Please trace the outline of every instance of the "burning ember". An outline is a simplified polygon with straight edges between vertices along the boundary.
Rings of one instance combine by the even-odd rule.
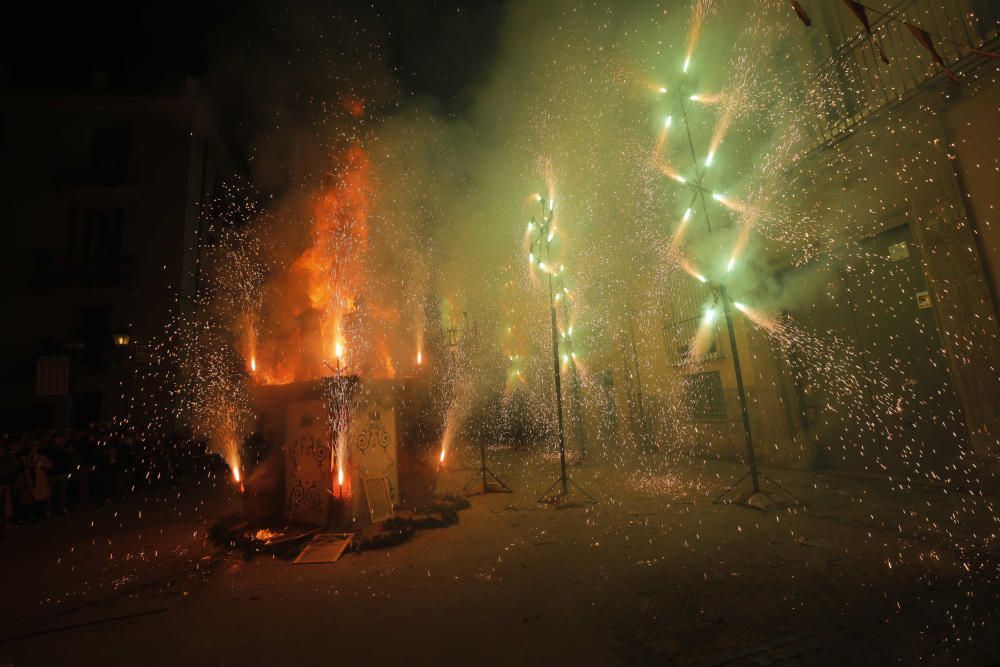
[[[254,539],[265,543],[269,543],[273,540],[281,535],[279,532],[264,528],[256,531],[253,535]]]

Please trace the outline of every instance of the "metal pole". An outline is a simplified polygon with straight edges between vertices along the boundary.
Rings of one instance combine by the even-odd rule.
[[[632,356],[632,364],[635,376],[636,397],[639,414],[641,433],[641,445],[645,450],[649,447],[652,434],[650,430],[647,417],[644,406],[643,394],[641,380],[641,372],[638,363],[637,349],[634,331],[634,322],[630,317],[629,321],[630,329],[630,348]]]
[[[711,233],[712,229],[704,194],[703,182],[706,171],[700,168],[695,154],[693,138],[690,129],[688,118],[688,110],[689,106],[685,105],[684,94],[680,85],[678,88],[678,100],[682,114],[682,119],[684,124],[693,166],[696,174],[696,188],[697,196],[701,199],[703,213],[708,231]]]
[[[555,286],[551,255],[551,226],[554,218],[553,205],[549,204],[548,215],[546,216],[546,202],[543,197],[538,196],[542,206],[542,221],[538,225],[538,238],[530,244],[533,253],[537,244],[539,255],[543,253],[549,265],[547,269],[544,262],[540,262],[540,266],[548,275],[551,338],[553,359],[553,367],[557,408],[560,464],[560,477],[543,493],[537,502],[556,502],[569,496],[569,484],[573,485],[587,498],[587,502],[598,502],[567,475],[566,443],[559,348],[559,336]],[[561,485],[561,492],[556,498],[548,495],[557,485]],[[532,228],[535,221],[533,217]]]
[[[760,491],[758,472],[751,432],[749,413],[734,329],[730,311],[730,303],[727,291],[724,285],[720,285],[720,295],[729,336],[736,379],[738,395],[741,411],[746,443],[746,452],[752,486],[752,492],[757,495]]]
[[[586,449],[586,435],[582,412],[582,406],[580,394],[580,382],[578,372],[574,361],[571,365],[571,381],[572,399],[574,407],[574,434],[577,440],[580,451],[581,459],[585,459],[587,454]]]
[[[548,213],[548,220],[542,232],[545,244],[546,258],[549,263],[548,280],[550,312],[551,334],[554,365],[554,376],[557,402],[558,432],[561,473],[561,485],[563,495],[568,495],[568,481],[566,467],[565,444],[565,437],[559,353],[558,328],[551,261],[551,245],[548,235],[548,230],[553,220],[554,212],[551,206]],[[541,201],[543,221],[545,221],[545,211],[546,203],[544,197]]]
[[[487,471],[485,455],[486,449],[485,440],[481,438],[481,470],[483,491],[484,495],[488,491],[487,484]]]
[[[759,478],[750,424],[749,413],[734,329],[732,321],[729,296],[723,284],[719,288],[732,352],[733,366],[737,387],[745,438],[747,460],[754,494],[760,491]],[[696,196],[700,199],[707,229],[711,235],[712,230],[703,182],[707,170],[700,167],[696,155],[688,118],[689,105],[685,105],[685,93],[678,86],[678,99],[686,132],[691,157],[696,176]]]
[[[551,331],[553,351],[555,384],[557,403],[559,448],[561,471],[561,481],[562,491],[564,495],[568,494],[568,486],[566,468],[564,423],[562,403],[561,376],[558,347],[557,314],[553,298],[552,277],[550,273],[549,282],[551,325]]]

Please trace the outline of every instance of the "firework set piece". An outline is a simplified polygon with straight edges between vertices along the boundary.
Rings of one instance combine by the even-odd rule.
[[[336,376],[308,382],[255,387],[252,398],[258,419],[258,431],[270,447],[270,454],[258,468],[248,474],[243,488],[244,509],[250,522],[263,524],[277,522],[319,526],[361,526],[378,524],[394,515],[394,508],[404,499],[414,503],[430,496],[435,483],[433,447],[440,432],[429,411],[422,409],[427,386],[421,380],[360,380],[354,376]]]
[[[762,479],[791,497],[795,506],[806,506],[803,501],[759,470],[751,425],[749,404],[733,318],[733,309],[747,315],[747,306],[734,300],[729,290],[740,282],[733,274],[738,260],[746,249],[756,215],[753,205],[713,191],[706,187],[706,176],[731,125],[739,94],[734,92],[714,94],[690,93],[691,77],[689,71],[703,17],[696,11],[681,75],[672,86],[681,123],[692,175],[684,176],[662,156],[673,121],[673,115],[667,115],[657,141],[653,160],[662,173],[683,186],[690,198],[684,214],[672,235],[670,255],[680,268],[693,279],[709,288],[713,300],[706,309],[686,355],[693,364],[704,354],[707,340],[713,336],[720,311],[725,323],[745,446],[744,461],[748,470],[714,499],[713,503],[735,503],[764,511],[791,505],[782,500],[776,500],[762,490]],[[723,270],[709,273],[696,268],[689,241],[692,212],[704,221],[704,234],[709,237],[720,230],[718,218],[713,229],[711,206],[718,206],[724,222],[730,213],[736,213],[740,228]],[[722,110],[717,119],[703,160],[699,160],[692,129],[692,113],[696,105],[720,104]],[[739,495],[735,501],[728,498],[744,480],[750,480],[750,491]],[[668,93],[668,87],[662,86],[657,90],[661,95]]]
[[[558,445],[560,465],[560,475],[539,497],[538,502],[568,507],[579,505],[568,499],[573,489],[579,492],[587,503],[597,503],[596,499],[568,476],[566,458],[566,437],[565,433],[560,355],[560,339],[567,341],[567,351],[562,354],[563,364],[570,364],[578,399],[578,379],[575,366],[576,356],[572,351],[571,339],[572,326],[560,333],[558,305],[564,296],[569,297],[569,292],[562,280],[565,266],[560,264],[557,270],[552,260],[552,243],[555,236],[555,205],[551,195],[547,199],[538,193],[533,197],[541,204],[541,219],[532,218],[528,226],[529,238],[529,266],[534,269],[537,257],[537,269],[547,275],[547,282],[556,405]],[[483,487],[485,493],[487,486],[485,462],[483,465]],[[578,432],[578,442],[583,444],[583,436]],[[552,494],[557,485],[561,490]]]
[[[462,488],[471,495],[476,495],[492,493],[512,493],[513,491],[496,473],[487,466],[486,459],[486,443],[484,439],[480,439],[480,467]],[[481,486],[479,490],[471,490],[479,484],[481,480]],[[489,481],[489,476],[495,480],[495,484]]]

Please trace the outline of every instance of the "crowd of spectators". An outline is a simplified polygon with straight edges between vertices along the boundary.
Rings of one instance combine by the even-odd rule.
[[[179,433],[163,438],[142,438],[119,425],[100,423],[81,429],[40,431],[14,436],[0,436],[0,539],[6,535],[8,526],[118,501],[142,488],[176,478],[184,467],[182,462],[205,454],[205,444]]]

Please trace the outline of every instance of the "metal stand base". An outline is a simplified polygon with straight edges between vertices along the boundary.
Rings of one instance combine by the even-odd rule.
[[[733,492],[740,483],[750,476],[750,471],[747,471],[713,500],[711,504],[738,504],[746,507],[750,507],[764,511],[786,507],[808,507],[807,503],[762,472],[758,472],[758,477],[769,483],[794,499],[795,503],[785,503],[780,506],[769,507],[765,502],[760,502],[759,496],[764,496],[765,500],[770,498],[763,491],[759,491],[739,500],[725,500],[726,496]],[[753,498],[758,498],[758,502],[751,502]]]
[[[561,475],[546,490],[539,498],[537,502],[557,505],[566,503],[565,499],[569,497],[572,493],[568,486],[571,485],[582,494],[586,498],[583,502],[587,503],[596,504],[597,500],[573,480],[569,476],[565,477],[565,484],[563,484],[564,479]],[[561,484],[566,487],[566,491],[562,491],[558,493],[550,495],[550,493],[556,486]]]
[[[492,493],[513,493],[513,490],[500,478],[492,471],[483,465],[463,487],[466,491],[467,495],[476,495]],[[474,491],[469,491],[473,484],[481,481],[482,490]],[[492,477],[500,486],[498,487],[488,482],[487,476]]]

